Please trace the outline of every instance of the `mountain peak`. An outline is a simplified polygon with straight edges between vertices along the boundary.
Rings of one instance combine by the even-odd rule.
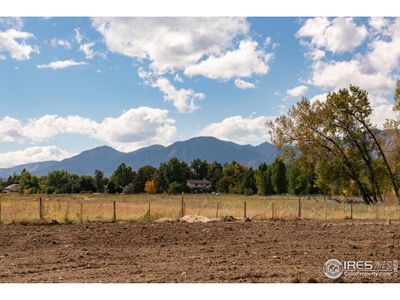
[[[87,150],[77,155],[58,162],[41,162],[29,164],[26,169],[35,175],[45,175],[54,170],[58,170],[62,169],[70,173],[74,173],[80,175],[93,175],[95,170],[98,169],[104,172],[108,176],[112,174],[119,164],[124,163],[132,167],[136,170],[143,166],[148,165],[156,167],[174,157],[189,163],[198,158],[211,162],[216,161],[222,164],[233,161],[252,167],[256,167],[263,162],[271,163],[280,153],[274,146],[267,142],[263,143],[258,146],[246,145],[240,145],[233,142],[220,140],[214,137],[204,136],[192,138],[188,140],[176,142],[167,147],[160,145],[154,145],[145,147],[129,153],[120,152],[108,146],[102,146]],[[21,170],[21,166],[17,166],[12,168],[0,169],[0,177],[5,178],[17,170]]]

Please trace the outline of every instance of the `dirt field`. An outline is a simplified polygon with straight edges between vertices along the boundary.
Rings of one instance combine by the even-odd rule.
[[[203,224],[173,223],[151,224],[94,224],[72,225],[0,225],[0,282],[7,282],[330,282],[322,272],[323,263],[329,258],[383,261],[387,260],[400,259],[400,223],[388,224],[383,222],[349,221],[325,222],[311,221],[267,221],[265,222],[216,222]],[[350,282],[400,282],[400,277],[354,278],[342,277],[339,281]]]

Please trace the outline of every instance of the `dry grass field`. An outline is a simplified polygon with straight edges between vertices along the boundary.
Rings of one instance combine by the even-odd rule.
[[[42,221],[50,221],[55,220],[61,223],[99,222],[109,222],[114,220],[114,202],[116,221],[137,222],[145,222],[164,217],[179,218],[182,214],[182,195],[150,195],[146,194],[132,195],[77,194],[73,195],[0,195],[1,206],[0,221],[5,224],[14,223],[40,223],[40,197],[42,201]],[[196,194],[184,194],[183,199],[183,215],[201,215],[211,218],[227,216],[238,218],[248,217],[254,220],[279,219],[294,219],[299,217],[299,202],[301,207],[300,217],[304,219],[317,220],[331,220],[350,219],[352,209],[352,218],[362,220],[400,220],[400,206],[394,202],[368,206],[358,201],[352,205],[345,199],[328,200],[322,196],[304,197],[287,196],[259,196]]]

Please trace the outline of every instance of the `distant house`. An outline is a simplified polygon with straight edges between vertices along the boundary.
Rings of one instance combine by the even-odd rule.
[[[193,192],[196,192],[203,191],[203,190],[211,188],[211,182],[207,180],[203,179],[204,180],[187,180],[186,183],[187,187]]]
[[[3,187],[2,193],[7,194],[14,193],[18,193],[20,192],[20,188],[18,184],[12,184],[8,186],[4,188]]]

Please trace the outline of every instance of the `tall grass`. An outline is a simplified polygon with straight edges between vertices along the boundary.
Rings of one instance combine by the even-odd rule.
[[[17,222],[32,223],[40,222],[39,199],[43,199],[43,212],[44,221],[56,220],[61,223],[98,222],[108,222],[113,220],[113,201],[116,201],[116,211],[117,221],[150,221],[158,218],[167,217],[177,218],[181,216],[182,211],[182,195],[150,195],[146,194],[126,195],[91,194],[76,194],[72,195],[1,195],[1,223],[13,223]],[[299,197],[281,195],[275,196],[259,196],[196,194],[184,194],[184,215],[200,215],[212,218],[225,216],[244,217],[244,205],[246,201],[246,216],[256,220],[272,219],[273,214],[276,219],[293,219],[299,217]],[[301,218],[319,220],[350,219],[350,204],[326,199],[322,196],[301,197]],[[400,219],[400,206],[394,203],[384,203],[370,206],[358,202],[353,204],[353,219]]]

